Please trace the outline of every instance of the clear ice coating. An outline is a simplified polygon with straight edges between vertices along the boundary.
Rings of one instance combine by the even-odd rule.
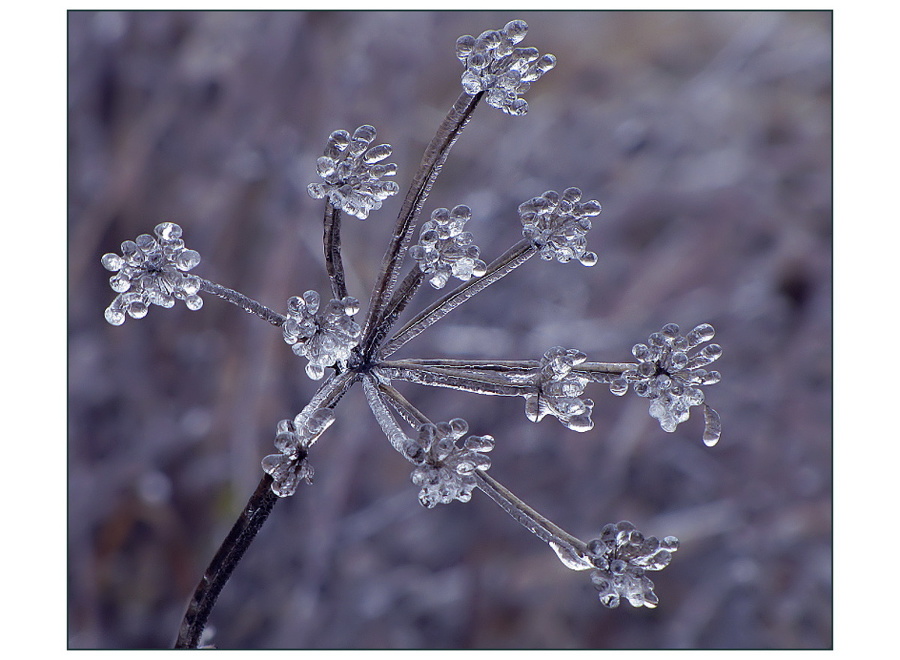
[[[272,491],[281,498],[293,495],[302,480],[311,481],[313,474],[313,469],[309,464],[305,455],[301,457],[300,450],[306,448],[334,422],[334,412],[328,408],[319,408],[312,411],[304,410],[292,420],[281,420],[276,427],[275,447],[280,453],[266,456],[262,461],[263,470],[273,477]]]
[[[317,161],[317,173],[325,181],[308,184],[308,192],[314,198],[320,199],[327,196],[333,206],[360,219],[366,219],[370,211],[380,209],[383,201],[400,190],[395,181],[382,181],[383,177],[394,176],[398,170],[396,164],[385,164],[381,162],[391,155],[392,149],[388,143],[370,147],[376,135],[375,127],[364,125],[356,129],[352,135],[347,130],[336,130],[329,136],[324,153]]]
[[[718,413],[705,403],[705,394],[701,387],[718,383],[722,375],[717,371],[708,371],[704,367],[721,357],[722,349],[718,344],[709,344],[698,351],[698,347],[712,339],[716,333],[713,326],[705,323],[697,326],[685,336],[681,335],[678,324],[668,323],[658,332],[650,334],[647,344],[636,344],[631,351],[639,362],[635,368],[625,371],[620,378],[614,379],[610,384],[611,393],[621,396],[626,393],[629,383],[637,395],[651,400],[650,415],[659,421],[661,428],[668,432],[674,432],[678,424],[689,419],[691,406],[703,405],[705,426],[703,440],[707,446],[715,446],[721,435],[721,422]]]
[[[586,355],[580,351],[556,346],[548,350],[541,359],[541,366],[538,378],[538,392],[525,395],[525,412],[529,420],[537,422],[549,414],[555,417],[568,428],[580,432],[588,431],[594,427],[591,415],[594,404],[592,399],[580,399],[589,380],[588,378],[573,372],[574,368],[586,360]]]
[[[520,96],[529,90],[531,84],[556,65],[556,57],[550,54],[541,56],[537,49],[516,47],[525,37],[528,26],[523,20],[512,20],[500,30],[488,30],[475,37],[468,35],[461,36],[456,42],[456,55],[465,68],[461,81],[465,93],[473,96],[485,91],[484,99],[491,106],[513,116],[520,116],[527,113],[529,104]]]
[[[320,310],[320,295],[316,292],[311,290],[304,293],[302,297],[294,296],[288,300],[288,313],[282,328],[285,341],[292,346],[292,350],[298,355],[308,359],[306,370],[307,375],[317,381],[323,377],[326,368],[347,360],[360,338],[361,328],[351,317],[360,309],[358,300],[349,296],[339,300],[333,299]]]
[[[653,582],[644,575],[648,571],[660,571],[670,563],[673,554],[678,548],[678,540],[673,536],[666,537],[661,541],[654,536],[646,537],[628,521],[604,526],[599,539],[591,540],[587,545],[595,569],[591,574],[591,580],[598,592],[601,603],[610,608],[618,607],[623,596],[632,606],[654,608],[658,605],[658,599],[653,590]]]
[[[424,507],[432,508],[439,503],[446,504],[454,500],[468,502],[477,483],[473,473],[477,470],[488,470],[492,461],[484,454],[493,450],[494,440],[490,435],[468,437],[463,443],[459,442],[468,431],[468,425],[465,420],[457,418],[436,424],[427,423],[420,426],[415,441],[419,450],[411,459],[417,464],[411,475],[413,483],[420,487],[419,500]]]
[[[485,274],[486,264],[479,257],[479,249],[473,242],[472,233],[463,230],[466,222],[471,219],[471,210],[467,206],[459,205],[450,210],[443,208],[436,209],[431,215],[431,219],[423,223],[418,243],[410,248],[410,254],[433,287],[437,289],[444,288],[451,276],[464,281]]]
[[[133,241],[128,240],[121,244],[122,254],[108,253],[101,258],[101,263],[106,269],[115,273],[110,279],[110,286],[118,294],[103,314],[111,325],[121,325],[128,316],[138,320],[146,315],[151,304],[167,308],[174,307],[176,300],[183,300],[189,309],[198,311],[204,303],[198,294],[201,286],[200,279],[195,276],[184,274],[200,263],[200,256],[196,251],[185,248],[181,227],[175,223],[163,222],[154,227],[154,235],[142,234]]]
[[[600,215],[601,205],[595,200],[581,201],[582,193],[578,188],[570,187],[560,194],[555,191],[548,191],[521,204],[518,208],[520,219],[523,225],[523,235],[539,248],[541,257],[546,260],[557,259],[561,264],[575,259],[586,266],[593,266],[598,260],[596,253],[587,250],[586,233],[591,227],[590,217]]]

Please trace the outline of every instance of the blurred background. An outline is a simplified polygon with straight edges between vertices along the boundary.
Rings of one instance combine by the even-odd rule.
[[[465,203],[474,210],[470,228],[488,261],[521,237],[516,205],[546,190],[577,186],[605,207],[588,238],[601,261],[593,268],[533,260],[407,345],[397,357],[539,358],[551,345],[579,348],[595,360],[628,361],[631,347],[667,322],[715,325],[723,380],[706,393],[725,425],[718,447],[704,447],[699,413],[668,435],[649,417],[647,400],[593,386],[595,429],[574,434],[549,417],[536,425],[525,419],[523,401],[399,384],[402,392],[435,421],[464,415],[473,433],[496,436],[492,475],[573,535],[590,540],[607,521],[630,520],[648,535],[680,537],[681,548],[665,571],[654,575],[659,609],[602,608],[586,574],[567,570],[548,548],[482,495],[427,511],[418,504],[407,462],[392,452],[356,388],[340,403],[336,422],[314,449],[315,483],[278,505],[222,594],[210,620],[219,648],[828,648],[832,645],[831,12],[69,12],[69,194],[68,643],[71,648],[170,647],[196,582],[261,477],[260,458],[273,451],[274,424],[297,413],[316,389],[275,328],[208,294],[202,310],[152,308],[147,318],[112,328],[102,314],[114,295],[99,257],[165,220],[182,224],[187,244],[204,258],[195,272],[282,311],[288,296],[328,288],[321,250],[321,203],[305,193],[329,132],[371,123],[393,148],[403,192],[428,141],[460,91],[454,40],[522,17],[531,26],[524,44],[556,55],[560,63],[528,92],[529,114],[515,119],[482,104],[452,152],[423,211]],[[363,221],[346,218],[342,237],[349,290],[366,303],[403,194]],[[409,307],[417,311],[438,295],[428,287]]]

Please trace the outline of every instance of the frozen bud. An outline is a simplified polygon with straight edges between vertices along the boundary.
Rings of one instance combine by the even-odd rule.
[[[623,373],[622,380],[631,385],[637,395],[651,400],[650,415],[658,420],[662,429],[672,433],[680,423],[689,419],[691,407],[703,405],[705,427],[702,441],[708,446],[716,445],[721,434],[721,423],[718,413],[705,403],[705,394],[702,387],[716,383],[720,378],[719,372],[709,372],[702,368],[720,357],[723,349],[717,344],[709,344],[698,350],[699,346],[714,337],[716,330],[709,324],[700,324],[683,337],[677,324],[671,323],[663,326],[660,332],[653,333],[649,336],[647,344],[639,343],[633,347],[632,353],[639,362],[636,367]],[[613,393],[624,392],[621,383],[614,381],[610,386]]]
[[[311,290],[304,293],[302,297],[294,296],[288,300],[288,314],[282,328],[284,338],[298,356],[306,357],[309,361],[306,370],[308,376],[316,381],[324,376],[326,368],[345,362],[360,339],[361,327],[351,318],[359,309],[359,303],[355,298],[347,297],[340,300],[334,299],[322,307],[319,294]]]
[[[563,264],[574,259],[586,266],[594,266],[598,260],[597,254],[587,250],[586,232],[592,227],[588,216],[600,214],[600,204],[594,200],[581,202],[581,191],[576,188],[568,188],[561,197],[556,191],[549,191],[520,205],[519,210],[520,219],[523,225],[523,235],[539,248],[541,257],[546,260],[556,259]]]
[[[645,537],[630,522],[622,521],[604,527],[599,538],[591,541],[587,544],[590,560],[595,568],[591,573],[591,579],[598,592],[599,599],[604,606],[613,608],[618,606],[622,598],[626,599],[632,606],[654,608],[659,602],[653,590],[654,584],[645,574],[649,571],[660,571],[671,562],[671,554],[678,549],[678,541],[673,537],[667,537],[661,542],[655,537]]]
[[[490,459],[485,454],[493,449],[494,439],[490,436],[470,436],[463,442],[462,437],[468,432],[468,424],[460,417],[447,422],[420,425],[416,443],[421,452],[418,456],[417,466],[413,471],[411,477],[414,484],[420,486],[419,501],[429,509],[440,503],[446,504],[454,500],[468,502],[477,483],[473,473],[477,470],[488,470],[491,464]]]
[[[376,136],[375,128],[369,125],[357,127],[352,136],[345,130],[335,131],[329,136],[323,157],[318,158],[316,166],[317,174],[325,181],[308,184],[308,192],[313,198],[327,198],[334,207],[361,219],[365,219],[371,211],[381,208],[383,201],[399,191],[397,184],[382,178],[396,174],[396,164],[381,163],[392,154],[392,148],[388,143],[370,147]]]
[[[432,212],[430,220],[422,224],[419,241],[409,252],[429,282],[436,289],[443,288],[452,276],[463,281],[485,274],[486,264],[479,257],[479,248],[472,243],[473,238],[470,232],[463,231],[465,225],[471,218],[471,210],[467,206],[459,205],[450,210],[441,207]]]
[[[501,30],[486,30],[476,38],[470,35],[461,36],[456,43],[456,55],[465,68],[461,78],[463,89],[466,94],[473,95],[484,92],[485,102],[512,116],[520,116],[527,113],[529,104],[521,97],[529,88],[531,84],[556,65],[556,58],[550,54],[541,56],[535,48],[514,47],[523,40],[527,31],[527,24],[521,20],[512,20]]]
[[[110,279],[110,286],[118,294],[104,314],[107,321],[114,325],[121,325],[127,315],[137,320],[146,316],[151,305],[156,305],[168,308],[174,306],[176,300],[184,300],[189,310],[199,310],[204,301],[196,294],[200,288],[200,281],[198,277],[183,275],[200,264],[200,255],[196,251],[185,248],[180,225],[164,221],[155,227],[154,235],[141,234],[133,241],[124,241],[121,245],[122,254],[107,253],[100,259],[104,268],[115,273]]]
[[[573,370],[587,359],[582,351],[553,347],[544,354],[539,371],[536,377],[536,391],[526,394],[525,399],[526,416],[533,422],[538,422],[548,414],[554,416],[566,427],[577,432],[586,432],[593,428],[591,417],[594,404],[592,400],[580,398],[588,382],[589,378]]]

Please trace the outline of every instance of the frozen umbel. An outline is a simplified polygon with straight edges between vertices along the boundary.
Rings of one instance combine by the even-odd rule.
[[[471,432],[464,418],[433,422],[391,384],[396,380],[486,395],[523,397],[526,418],[535,423],[552,416],[568,429],[583,433],[592,430],[593,400],[584,396],[588,387],[598,384],[620,397],[630,390],[650,401],[649,412],[666,432],[674,432],[696,406],[703,410],[705,445],[714,446],[721,434],[720,416],[706,404],[704,388],[719,381],[720,374],[706,368],[722,354],[711,325],[703,323],[684,334],[671,322],[631,349],[635,362],[596,362],[575,348],[552,347],[533,359],[390,359],[395,352],[453,310],[534,257],[593,266],[600,257],[587,247],[587,235],[602,206],[575,187],[542,193],[522,202],[517,209],[523,238],[487,264],[466,227],[474,212],[465,204],[433,210],[416,235],[419,216],[448,153],[481,100],[511,116],[525,116],[529,107],[522,95],[556,64],[556,57],[519,45],[528,31],[525,22],[515,19],[502,28],[458,38],[455,53],[463,65],[462,91],[427,148],[404,199],[362,322],[354,320],[362,305],[347,292],[339,236],[344,213],[363,221],[401,188],[393,181],[398,166],[383,162],[393,153],[390,144],[375,144],[376,129],[369,125],[331,132],[314,169],[321,180],[308,184],[309,195],[324,200],[324,253],[331,289],[325,297],[310,289],[288,300],[283,314],[226,287],[190,273],[200,264],[200,254],[185,247],[181,227],[169,221],[121,246],[122,254],[104,254],[101,264],[114,273],[109,282],[117,295],[104,314],[111,325],[145,317],[151,305],[171,308],[181,299],[191,311],[202,308],[201,291],[226,300],[280,328],[295,355],[306,360],[306,375],[322,383],[310,402],[292,419],[279,420],[275,428],[275,453],[262,459],[263,479],[196,589],[175,646],[196,648],[215,599],[276,502],[295,493],[313,475],[309,457],[334,420],[338,403],[349,388],[360,382],[374,418],[394,449],[411,464],[411,478],[425,507],[467,500],[479,489],[548,545],[568,568],[588,571],[603,606],[617,607],[622,597],[635,607],[656,607],[658,600],[647,573],[665,568],[679,545],[676,538],[645,536],[629,522],[609,523],[594,540],[582,541],[539,514],[489,474],[490,454],[504,439]],[[462,283],[413,315],[399,329],[395,326],[424,281],[441,291],[455,278]]]

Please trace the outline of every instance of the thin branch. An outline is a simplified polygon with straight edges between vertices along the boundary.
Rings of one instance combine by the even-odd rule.
[[[197,648],[211,611],[220,593],[247,549],[268,517],[279,497],[271,491],[272,476],[265,474],[233,527],[208,566],[193,595],[183,620],[175,645],[176,649]]]
[[[472,96],[462,92],[449,111],[426,150],[401,208],[391,241],[383,259],[380,275],[373,291],[363,335],[368,338],[378,326],[397,279],[400,268],[422,206],[453,145],[468,122],[483,94],[482,92]]]
[[[379,351],[379,357],[386,358],[412,339],[464,302],[489,286],[503,278],[538,252],[538,248],[529,239],[523,239],[487,266],[485,275],[469,280],[428,307],[408,322]]]
[[[486,472],[480,469],[474,471],[473,475],[479,488],[518,522],[551,546],[563,563],[572,570],[583,570],[595,567],[585,558],[590,556],[586,544],[582,541],[564,530],[540,514]],[[413,428],[431,421],[394,388],[388,384],[378,383],[378,389]]]
[[[414,266],[396,290],[386,308],[378,325],[372,332],[363,348],[363,355],[370,357],[372,352],[379,346],[420,287],[424,279],[424,274],[418,266]]]
[[[365,394],[371,410],[385,435],[395,450],[409,460],[411,459],[408,453],[410,440],[397,423],[387,406],[378,381],[372,376],[367,374],[362,381]]]
[[[402,360],[386,361],[382,364],[402,366],[434,366],[473,370],[481,370],[501,372],[515,372],[532,370],[541,366],[540,360],[490,360],[438,358],[432,359],[408,358]]]
[[[330,280],[334,299],[340,300],[347,296],[347,290],[341,252],[340,226],[342,214],[340,209],[334,207],[330,201],[326,201],[324,216],[324,246],[326,270]]]
[[[537,384],[524,379],[520,382],[513,382],[488,370],[484,371],[414,365],[407,366],[400,361],[394,362],[387,361],[379,363],[376,367],[391,379],[405,381],[428,386],[443,387],[487,395],[506,396],[523,396],[537,391]]]
[[[239,307],[249,313],[254,314],[273,325],[279,327],[284,323],[285,317],[254,300],[234,290],[227,288],[216,283],[199,277],[202,290],[217,296]]]
[[[590,555],[585,543],[556,525],[532,508],[483,470],[476,470],[473,474],[477,482],[478,487],[513,518],[542,540],[549,544],[566,566],[575,570],[583,570],[594,567],[586,558]]]
[[[399,391],[390,384],[379,382],[377,386],[379,391],[385,398],[406,421],[413,428],[417,428],[424,424],[430,423],[429,419],[403,396]]]
[[[588,375],[602,375],[617,376],[631,369],[636,369],[638,365],[634,363],[617,363],[595,362],[585,362],[574,367],[574,371]]]

